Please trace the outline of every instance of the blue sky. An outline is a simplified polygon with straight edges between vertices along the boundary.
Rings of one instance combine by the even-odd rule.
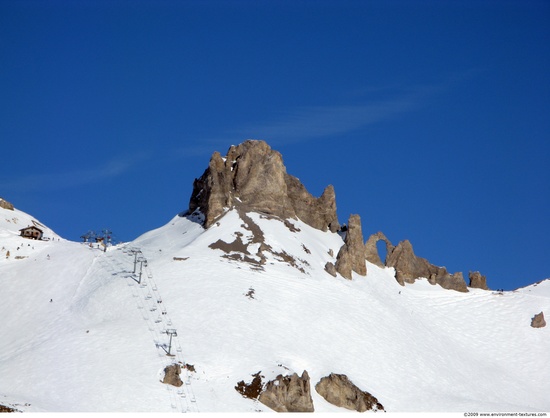
[[[251,138],[265,140],[282,154],[288,172],[300,179],[312,194],[319,196],[326,185],[334,184],[341,223],[352,213],[361,214],[364,236],[381,230],[395,243],[409,238],[417,255],[453,271],[480,270],[492,288],[511,289],[550,277],[550,1],[162,1],[16,1],[0,0],[0,195],[20,209],[30,213],[68,239],[76,240],[89,229],[110,228],[120,240],[129,240],[165,223],[187,207],[194,178],[201,176],[214,150],[225,154],[229,146]]]

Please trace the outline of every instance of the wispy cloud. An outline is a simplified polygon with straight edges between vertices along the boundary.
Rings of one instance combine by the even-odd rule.
[[[36,174],[15,178],[0,178],[0,189],[5,190],[24,190],[28,191],[40,189],[55,190],[66,189],[102,181],[122,175],[146,159],[145,155],[136,155],[128,157],[114,159],[102,165],[88,169],[68,172],[50,173]]]
[[[348,104],[298,107],[280,115],[273,120],[249,126],[243,129],[235,130],[232,134],[245,138],[265,139],[271,143],[290,143],[340,135],[356,131],[376,123],[397,118],[406,113],[419,110],[434,98],[477,74],[479,70],[472,70],[466,72],[449,75],[446,79],[438,83],[408,86],[399,88],[397,85],[364,87],[353,93],[353,104]]]
[[[293,142],[298,140],[302,141],[330,136],[334,136],[357,130],[382,120],[391,118],[399,114],[415,108],[415,102],[406,98],[401,99],[389,100],[374,103],[357,105],[321,106],[300,107],[288,113],[277,121],[263,125],[257,125],[243,130],[247,137],[270,140],[281,142]]]

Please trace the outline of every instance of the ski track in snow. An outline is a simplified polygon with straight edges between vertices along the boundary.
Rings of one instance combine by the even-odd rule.
[[[258,402],[243,398],[234,388],[239,381],[251,382],[253,373],[261,372],[266,382],[280,374],[309,372],[316,412],[344,412],[318,396],[313,386],[330,372],[346,374],[357,386],[374,394],[389,412],[442,411],[550,411],[550,327],[530,328],[530,319],[541,310],[550,317],[550,280],[512,292],[499,292],[470,289],[469,294],[446,290],[422,280],[402,288],[393,278],[393,270],[367,263],[368,277],[354,276],[353,281],[333,277],[324,271],[325,262],[334,261],[343,240],[339,235],[316,230],[298,220],[289,220],[299,231],[291,232],[281,221],[252,213],[246,214],[262,231],[264,240],[276,254],[284,251],[296,261],[295,266],[266,251],[263,266],[224,258],[225,252],[208,246],[220,239],[230,244],[239,236],[245,244],[252,242],[252,232],[236,211],[230,211],[208,230],[201,228],[198,218],[175,217],[168,224],[103,253],[99,249],[61,239],[48,229],[52,241],[29,241],[17,236],[21,224],[33,221],[28,214],[0,209],[0,336],[0,403],[15,404],[23,411],[86,411],[237,412],[272,411]],[[161,383],[164,367],[173,363],[194,365],[196,372],[181,368],[184,385],[179,388]],[[178,330],[171,347],[172,357],[166,355],[168,340],[167,329]],[[148,262],[134,264],[137,248]],[[250,257],[255,259],[259,244],[249,245]],[[15,254],[27,257],[15,261]]]

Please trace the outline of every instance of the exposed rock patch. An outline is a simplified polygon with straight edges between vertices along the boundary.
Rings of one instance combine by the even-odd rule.
[[[350,381],[346,375],[330,373],[330,375],[321,379],[315,387],[316,391],[326,400],[330,403],[339,407],[343,407],[347,409],[362,412],[369,410],[376,411],[383,411],[384,407],[380,404],[376,398],[369,393],[361,390],[354,384]]]
[[[305,370],[300,378],[296,373],[289,376],[284,376],[280,375],[274,380],[267,383],[264,390],[259,396],[259,401],[270,408],[278,412],[314,412],[313,401],[311,397],[310,380],[308,373]]]
[[[241,226],[252,234],[245,242],[242,238],[243,234],[238,231],[234,233],[236,239],[229,243],[220,239],[209,245],[209,248],[223,250],[226,254],[221,256],[231,260],[244,262],[251,264],[254,269],[262,271],[267,259],[266,254],[269,253],[274,256],[276,260],[287,264],[297,269],[302,273],[306,273],[305,268],[310,265],[306,260],[294,257],[283,250],[279,251],[274,250],[271,246],[266,243],[264,234],[260,227],[248,216],[243,206],[240,202],[236,202],[235,208],[238,212],[240,217],[244,222]],[[260,244],[254,254],[249,250],[249,245]],[[290,222],[284,222],[287,227],[293,226]],[[304,247],[304,252],[310,251]]]
[[[536,328],[541,328],[546,326],[546,323],[543,312],[541,311],[540,313],[535,315],[532,319],[531,323],[531,327]]]
[[[286,173],[281,154],[272,150],[265,141],[249,140],[237,146],[230,147],[225,158],[216,152],[212,155],[208,167],[202,176],[194,181],[192,194],[189,205],[189,213],[199,209],[205,215],[204,226],[208,229],[224,212],[224,208],[231,208],[238,202],[249,211],[274,215],[282,219],[298,218],[313,227],[325,231],[329,229],[335,233],[339,228],[336,212],[335,194],[332,186],[328,186],[319,198],[312,197],[298,179]]]
[[[365,258],[365,249],[363,239],[360,216],[358,215],[351,215],[348,222],[348,228],[343,246],[340,248],[335,265],[336,271],[340,273],[344,278],[351,280],[353,271],[360,275],[366,275],[367,273]]]
[[[17,410],[3,405],[0,405],[0,413],[6,413],[17,412],[21,412]]]
[[[0,198],[0,208],[1,208],[5,209],[14,211],[14,205],[9,202],[5,200],[2,198]]]
[[[254,379],[249,383],[245,383],[244,380],[237,383],[235,389],[244,397],[252,399],[258,399],[263,389],[262,377],[265,377],[261,375],[261,371],[257,373],[252,375]]]
[[[168,366],[164,370],[165,375],[162,383],[172,385],[178,387],[182,386],[184,384],[180,378],[181,368],[179,364],[173,364]]]
[[[486,280],[486,276],[481,275],[481,273],[477,271],[475,272],[469,272],[469,287],[474,288],[478,288],[486,290],[489,290]]]

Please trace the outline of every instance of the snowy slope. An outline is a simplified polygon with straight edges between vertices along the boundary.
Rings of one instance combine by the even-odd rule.
[[[206,231],[197,218],[177,216],[167,224],[125,245],[110,248],[106,253],[69,241],[34,242],[33,256],[19,260],[0,258],[0,404],[11,404],[24,411],[176,411],[209,412],[270,411],[263,404],[243,398],[233,387],[241,380],[248,382],[260,370],[268,381],[278,374],[308,371],[313,386],[330,372],[346,374],[356,385],[377,397],[387,411],[550,411],[550,327],[531,329],[530,319],[539,311],[550,312],[550,281],[503,294],[475,289],[466,294],[443,289],[422,280],[402,288],[393,277],[393,269],[382,269],[368,263],[368,277],[355,276],[353,281],[333,277],[324,271],[325,262],[333,260],[343,242],[338,234],[316,230],[297,220],[281,221],[253,213],[243,214],[233,209]],[[179,388],[161,384],[164,366],[173,362],[193,365],[196,371],[183,370],[185,385]],[[328,403],[311,388],[316,412],[344,412]],[[0,227],[0,245],[13,245],[22,240]],[[161,346],[169,342],[165,329],[177,329],[169,358]],[[134,264],[137,250],[148,262]],[[264,259],[257,253],[262,241]]]

